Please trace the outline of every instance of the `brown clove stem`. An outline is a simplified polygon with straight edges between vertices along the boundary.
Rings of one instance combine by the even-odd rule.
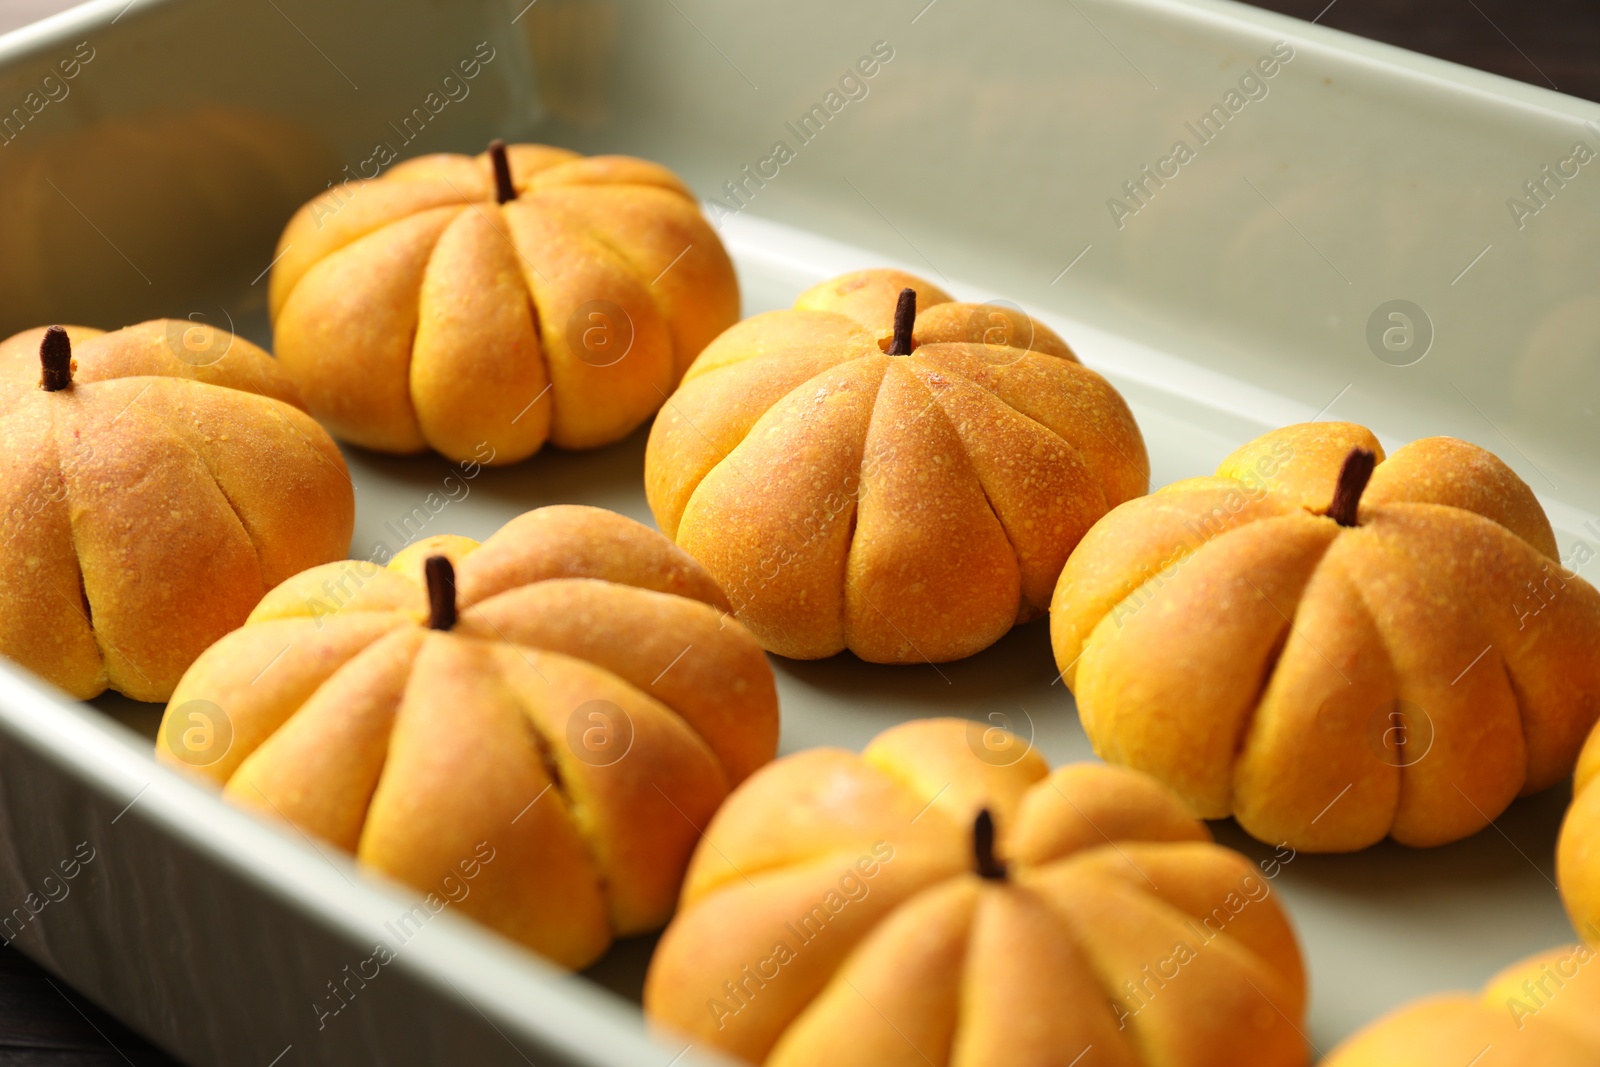
[[[912,350],[912,334],[916,313],[916,291],[910,287],[902,289],[899,295],[894,316],[893,336],[887,354],[893,356],[909,355]]]
[[[502,140],[496,139],[491,141],[488,150],[495,176],[497,203],[502,204],[517,198],[517,193],[512,181],[511,171],[505,144]]]
[[[46,332],[40,344],[41,378],[41,388],[47,391],[61,391],[71,386],[74,364],[70,340],[64,328],[60,326],[50,326]]]
[[[988,809],[984,808],[979,811],[974,821],[973,832],[973,845],[975,861],[975,869],[980,878],[993,881],[1006,881],[1008,876],[1007,867],[995,856],[995,827],[992,815]]]
[[[441,555],[427,557],[423,566],[429,603],[429,628],[442,631],[450,631],[458,620],[454,569],[449,559]]]
[[[1358,447],[1351,450],[1344,461],[1339,474],[1332,501],[1325,514],[1346,528],[1357,526],[1357,516],[1360,499],[1374,471],[1376,464],[1376,455],[1370,450]]]

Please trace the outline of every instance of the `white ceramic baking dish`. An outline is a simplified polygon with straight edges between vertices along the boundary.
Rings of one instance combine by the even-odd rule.
[[[1600,163],[1575,163],[1579,141],[1600,152],[1600,106],[1229,3],[1200,0],[907,0],[874,4],[715,0],[349,0],[99,0],[0,40],[0,330],[63,320],[111,327],[158,314],[199,314],[266,342],[263,277],[278,229],[296,204],[390,151],[477,150],[493,135],[650,156],[675,167],[707,201],[739,265],[747,314],[787,304],[803,286],[847,268],[896,262],[967,296],[1010,300],[1042,315],[1129,396],[1151,447],[1156,484],[1207,471],[1232,447],[1270,426],[1317,417],[1367,421],[1389,443],[1446,432],[1492,447],[1541,493],[1567,558],[1592,580],[1599,533]],[[412,899],[329,851],[246,817],[154,764],[147,755],[159,710],[108,698],[87,709],[0,669],[0,912],[20,903],[84,841],[94,852],[69,889],[18,929],[15,944],[186,1061],[200,1064],[389,1063],[690,1064],[705,1054],[648,1031],[634,1005],[650,944],[623,943],[585,977],[564,977],[485,930],[443,913],[330,1016],[317,1009]],[[1296,857],[1274,882],[1297,921],[1313,974],[1309,1040],[1322,1050],[1403,997],[1479,981],[1524,953],[1572,938],[1551,882],[1553,840],[1567,796],[1562,788],[1519,803],[1476,838],[1424,853],[1386,844],[1354,856]],[[1056,761],[1090,754],[1037,623],[965,663],[918,668],[778,661],[786,751],[818,744],[858,745],[887,724],[918,714],[1005,715]],[[554,501],[598,503],[648,521],[640,483],[643,434],[599,453],[546,453],[517,468],[484,472],[425,529],[483,536],[520,511]],[[448,473],[444,462],[348,452],[359,500],[354,553],[368,556]],[[462,59],[490,54],[468,86],[424,122],[406,120]],[[1262,860],[1272,853],[1223,823],[1218,837]],[[871,78],[840,82],[874,48],[882,59]]]

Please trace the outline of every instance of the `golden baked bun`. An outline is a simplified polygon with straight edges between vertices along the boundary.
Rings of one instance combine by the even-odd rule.
[[[739,317],[739,293],[731,262],[691,193],[672,172],[655,163],[623,156],[588,157],[544,145],[496,145],[480,156],[430,154],[395,165],[375,180],[343,184],[303,206],[290,221],[279,242],[269,288],[275,352],[315,416],[339,438],[382,452],[415,453],[430,448],[458,461],[474,458],[487,443],[497,464],[523,460],[549,441],[564,448],[592,448],[621,439],[652,415],[704,345]]]
[[[1600,946],[1600,728],[1595,728],[1583,749],[1576,768],[1573,799],[1563,824],[1557,850],[1557,879],[1569,916],[1580,935],[1593,945]]]
[[[1479,994],[1451,993],[1423,998],[1380,1019],[1335,1049],[1321,1067],[1595,1067],[1600,1057],[1600,951],[1581,944],[1549,950],[1515,964],[1492,979]]]
[[[706,573],[659,534],[615,513],[589,507],[551,506],[519,516],[482,544],[448,534],[411,545],[384,567],[350,560],[297,574],[267,595],[244,626],[205,652],[176,688],[163,721],[156,756],[223,784],[225,798],[353,852],[366,864],[422,891],[436,891],[463,863],[490,852],[458,908],[567,967],[582,967],[603,954],[613,938],[657,929],[670,916],[691,849],[728,790],[774,756],[778,733],[777,701],[770,667],[757,643],[727,613],[727,602]]]
[[[0,509],[7,522],[0,543],[0,653],[82,700],[111,688],[140,701],[165,700],[184,671],[207,646],[242,622],[266,590],[304,568],[346,555],[354,517],[353,487],[336,444],[301,408],[300,397],[265,351],[225,331],[187,321],[157,320],[111,332],[76,326],[31,329],[0,342]]]
[[[1050,772],[1040,756],[1017,737],[958,719],[911,722],[882,733],[861,754],[820,748],[784,758],[753,775],[718,812],[690,865],[678,914],[661,939],[646,977],[646,1014],[692,1041],[768,1067],[923,1067],[927,1064],[1105,1067],[1296,1067],[1305,1063],[1303,965],[1294,934],[1262,873],[1241,855],[1216,845],[1178,799],[1143,774],[1085,762]]]
[[[757,315],[724,332],[702,353],[652,427],[645,464],[646,492],[659,526],[717,577],[744,622],[768,650],[797,659],[821,658],[847,649],[874,663],[942,662],[971,655],[993,643],[1015,624],[1043,614],[1063,562],[1086,530],[1112,506],[1147,491],[1148,461],[1142,438],[1125,402],[1101,376],[1079,365],[1068,346],[1044,326],[1000,306],[960,304],[926,281],[892,270],[867,270],[836,278],[802,294],[792,309]]]
[[[1231,816],[1260,840],[1308,851],[1355,850],[1390,836],[1409,845],[1432,847],[1485,828],[1514,799],[1565,779],[1600,708],[1600,595],[1559,563],[1551,527],[1531,490],[1493,454],[1463,441],[1437,437],[1409,443],[1387,459],[1369,429],[1348,423],[1310,423],[1267,433],[1226,458],[1215,477],[1185,480],[1114,510],[1087,535],[1061,575],[1052,610],[1054,654],[1097,754],[1163,780],[1206,819]]]

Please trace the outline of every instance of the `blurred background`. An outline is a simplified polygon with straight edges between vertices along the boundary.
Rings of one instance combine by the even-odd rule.
[[[1522,0],[1332,0],[1254,0],[1256,6],[1537,85],[1541,85],[1590,100],[1600,100],[1600,65],[1594,58],[1600,51],[1600,6],[1592,0],[1545,0],[1533,6]],[[0,0],[0,34],[77,5],[71,0]]]

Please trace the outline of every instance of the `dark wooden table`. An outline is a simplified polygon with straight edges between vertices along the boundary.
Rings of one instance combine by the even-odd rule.
[[[1600,102],[1600,7],[1594,0],[1468,0],[1333,0],[1248,0],[1258,6],[1383,42]]]
[[[45,973],[13,947],[0,947],[0,1067],[144,1067],[166,1067],[174,1062],[58,980]]]
[[[1332,0],[1254,0],[1256,6],[1600,102],[1600,4],[1597,0],[1542,0],[1535,6],[1523,0]],[[158,1067],[174,1062],[11,948],[0,948],[0,1067]],[[71,5],[66,0],[21,0],[21,6],[39,16]],[[18,21],[19,11],[0,14],[0,32]]]

